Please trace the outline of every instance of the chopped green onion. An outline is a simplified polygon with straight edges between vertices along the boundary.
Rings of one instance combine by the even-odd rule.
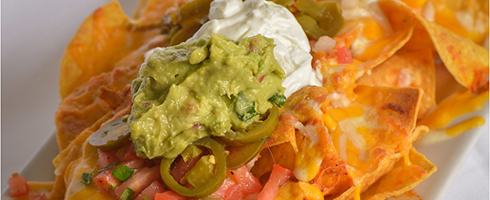
[[[120,200],[133,200],[134,198],[134,196],[135,192],[131,189],[128,187],[127,187],[122,194],[120,198]]]

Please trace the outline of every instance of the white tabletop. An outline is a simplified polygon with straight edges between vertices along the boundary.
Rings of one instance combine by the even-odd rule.
[[[1,87],[1,120],[1,188],[3,192],[7,186],[7,180],[12,173],[21,171],[41,147],[55,131],[54,120],[54,114],[60,100],[58,92],[59,61],[66,45],[88,13],[109,0],[88,0],[84,1],[68,0],[47,0],[43,1],[25,0],[17,1],[3,1],[1,9],[2,17],[1,62],[2,66]],[[447,192],[444,199],[488,199],[489,195],[489,151],[488,122],[484,132]],[[120,3],[126,8],[135,7],[136,1],[124,0]]]

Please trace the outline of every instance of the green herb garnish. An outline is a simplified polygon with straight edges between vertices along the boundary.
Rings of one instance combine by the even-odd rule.
[[[112,173],[113,176],[121,182],[125,181],[126,180],[134,173],[134,169],[132,169],[124,165],[120,165],[122,166],[117,166],[113,172]]]
[[[249,120],[258,115],[258,113],[255,109],[255,102],[250,102],[245,95],[241,92],[239,92],[237,98],[235,102],[235,109],[234,107],[235,112],[240,120],[245,122]]]

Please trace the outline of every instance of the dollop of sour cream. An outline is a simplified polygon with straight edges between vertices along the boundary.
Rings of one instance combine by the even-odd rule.
[[[209,18],[211,20],[204,24],[188,41],[196,40],[200,38],[209,36],[215,33],[222,34],[233,40],[238,40],[260,34],[266,37],[273,39],[276,46],[274,49],[274,56],[284,70],[286,77],[283,82],[282,86],[286,88],[285,95],[287,97],[304,86],[309,85],[321,86],[322,80],[322,76],[313,70],[311,64],[312,57],[310,54],[310,48],[309,41],[303,30],[291,12],[282,6],[263,0],[247,0],[243,2],[240,0],[216,0],[211,3]]]

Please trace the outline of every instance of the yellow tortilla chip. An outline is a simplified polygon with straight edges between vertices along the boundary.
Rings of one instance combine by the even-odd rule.
[[[62,100],[55,114],[55,122],[57,130],[57,139],[60,150],[62,150],[68,146],[74,138],[84,130],[89,127],[109,111],[115,110],[122,105],[129,107],[131,102],[128,84],[131,84],[132,80],[137,77],[139,68],[144,61],[144,53],[150,49],[164,44],[166,36],[158,36],[138,49],[128,55],[115,64],[115,68],[109,73],[104,73],[91,78],[88,82],[78,88],[72,93]],[[116,94],[108,98],[107,90],[116,91]],[[113,105],[108,105],[106,101],[111,101]]]
[[[434,15],[426,17],[434,20],[433,21],[454,33],[463,37],[470,39],[477,44],[481,45],[488,35],[489,11],[489,3],[485,0],[428,0],[425,8],[426,10],[430,9]]]
[[[424,91],[418,116],[418,118],[422,118],[427,113],[431,107],[435,105],[435,69],[433,61],[432,52],[428,49],[419,49],[418,51],[400,52],[394,55],[386,61],[373,69],[370,74],[365,74],[355,82],[360,85],[381,86],[404,87],[416,87],[420,88]]]
[[[135,19],[136,17],[135,24],[156,24],[160,23],[163,17],[169,15],[173,12],[179,7],[190,0],[142,0],[139,4],[137,9],[135,13]]]
[[[484,91],[488,90],[488,81],[487,79],[489,67],[489,51],[471,41],[470,39],[464,38],[446,29],[435,23],[428,21],[417,13],[417,11],[402,2],[398,1],[381,0],[379,3],[380,7],[386,12],[394,12],[401,13],[404,15],[413,15],[417,20],[425,29],[430,37],[441,59],[447,68],[459,83],[476,93],[480,93]]]
[[[379,199],[385,199],[389,197],[400,195],[410,191],[412,189],[422,181],[428,177],[437,170],[436,166],[426,159],[423,155],[419,153],[412,147],[409,154],[407,159],[402,159],[397,162],[394,166],[392,170],[381,178],[375,183],[362,195],[362,199],[376,200]]]
[[[377,40],[372,44],[365,49],[362,54],[354,56],[355,58],[363,62],[365,62],[358,67],[365,71],[369,70],[381,63],[393,55],[397,51],[403,47],[411,37],[415,26],[415,20],[413,16],[403,13],[399,13],[395,10],[384,10],[384,13],[390,24],[392,29],[392,33],[381,39]]]
[[[435,63],[436,79],[436,90],[435,88],[436,94],[436,103],[439,103],[438,104],[443,100],[452,95],[456,93],[466,91],[467,89],[455,80],[455,79],[452,75],[447,69],[442,62],[443,61],[437,60],[440,61]]]
[[[422,93],[421,89],[415,88],[405,88],[358,86],[354,90],[356,95],[355,100],[346,107],[332,107],[325,88],[321,87],[307,86],[292,94],[281,111],[282,115],[291,115],[293,120],[280,122],[289,118],[281,118],[279,124],[284,123],[289,129],[280,128],[272,133],[271,138],[280,138],[281,142],[273,143],[261,152],[261,156],[251,170],[254,175],[264,180],[272,169],[272,164],[280,164],[285,167],[291,169],[298,180],[310,181],[310,174],[315,176],[310,182],[321,190],[326,199],[348,199],[358,195],[372,184],[380,177],[389,172],[394,164],[404,156],[408,154],[413,141],[426,131],[414,131],[419,106]],[[296,135],[294,140],[287,141],[289,137],[279,137],[281,129]],[[326,114],[331,117],[333,125],[327,128],[325,118]],[[297,150],[293,149],[293,144],[297,145]],[[318,153],[323,156],[317,157]]]
[[[92,77],[101,73],[109,71],[114,68],[117,61],[147,42],[161,32],[157,27],[141,30],[133,30],[128,27],[132,19],[126,16],[118,1],[113,1],[95,10],[90,16],[89,15],[81,25],[75,35],[69,43],[62,58],[60,68],[60,78],[59,82],[60,88],[60,94],[63,99],[66,97],[78,87],[86,82]],[[144,8],[140,19],[133,23],[137,24],[158,23],[156,21],[161,19],[165,13],[164,10],[171,11],[170,6],[179,6],[178,1],[164,1],[165,3],[161,5],[162,1],[153,0],[148,2]]]

